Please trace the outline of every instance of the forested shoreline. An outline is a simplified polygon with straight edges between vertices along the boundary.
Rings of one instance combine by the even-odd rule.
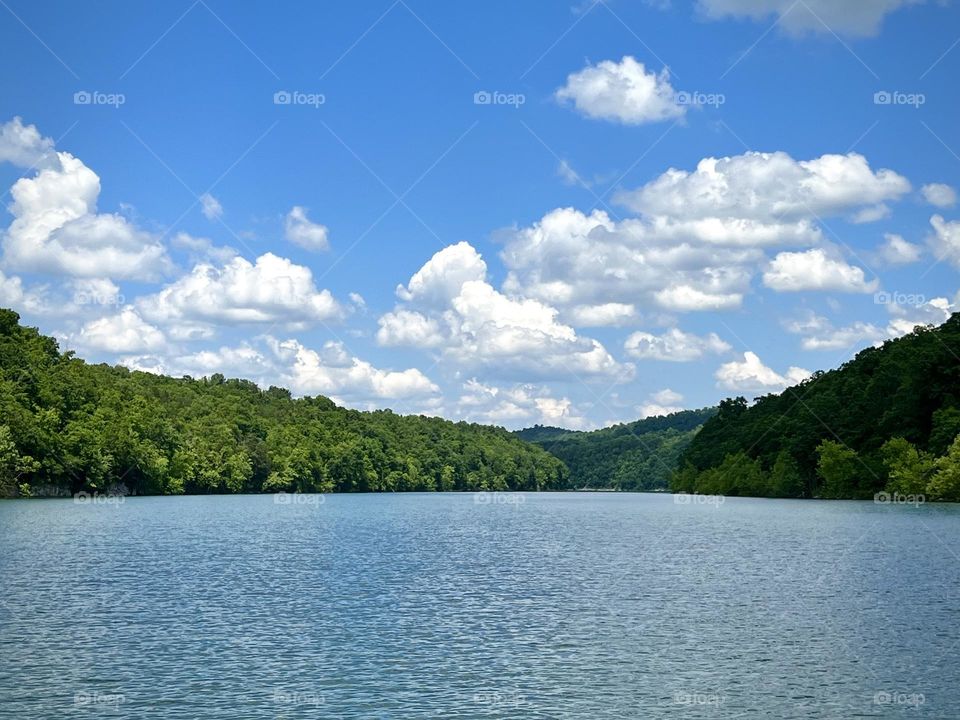
[[[41,496],[96,492],[134,494],[476,490],[537,490],[566,488],[568,471],[562,462],[538,447],[523,442],[504,429],[422,416],[400,416],[388,410],[363,412],[341,408],[325,397],[294,398],[283,388],[259,389],[253,382],[214,375],[207,379],[171,378],[103,364],[93,365],[60,350],[55,340],[19,323],[19,316],[11,310],[0,310],[0,496]]]
[[[815,373],[811,378],[776,395],[764,396],[751,405],[742,397],[721,401],[717,414],[705,423],[681,456],[670,486],[674,491],[748,496],[865,499],[877,496],[892,501],[960,501],[960,314],[955,314],[940,327],[919,327],[908,335],[862,351],[837,370]]]

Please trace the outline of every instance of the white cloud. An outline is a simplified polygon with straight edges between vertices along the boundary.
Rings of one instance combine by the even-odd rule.
[[[51,166],[56,167],[58,163],[53,140],[42,136],[34,125],[24,126],[20,117],[15,117],[11,120],[0,126],[0,162],[8,162],[22,168],[27,168],[35,166]]]
[[[638,316],[635,306],[629,303],[616,303],[612,302],[593,305],[580,305],[572,307],[566,314],[575,327],[597,327],[626,325],[636,320]]]
[[[537,424],[579,430],[590,428],[589,422],[568,397],[553,398],[545,387],[529,384],[520,384],[509,387],[499,387],[471,379],[464,384],[461,395],[456,405],[456,415],[464,420],[505,426],[515,428]]]
[[[407,285],[398,287],[397,295],[408,303],[381,317],[378,341],[385,345],[406,345],[441,348],[443,357],[467,369],[483,369],[505,376],[518,373],[543,377],[570,377],[574,375],[618,377],[630,375],[632,367],[618,364],[599,342],[578,336],[573,328],[560,322],[556,308],[538,300],[501,293],[486,281],[486,263],[469,243],[462,242],[439,251],[413,275]]]
[[[145,316],[158,322],[175,322],[183,320],[211,324],[278,323],[288,327],[305,326],[318,322],[339,319],[344,311],[328,290],[317,290],[310,270],[287,259],[268,253],[257,258],[255,264],[237,256],[222,266],[205,263],[196,265],[191,272],[165,287],[157,294],[140,298],[138,305]]]
[[[830,290],[857,293],[872,293],[879,285],[877,280],[866,282],[863,269],[848,264],[841,259],[829,257],[824,249],[817,248],[804,252],[781,252],[773,259],[763,275],[763,281],[766,286],[781,292],[808,290]]]
[[[884,17],[899,8],[924,2],[924,0],[807,0],[800,2],[794,0],[699,0],[698,7],[707,18],[718,19],[728,17],[766,20],[772,15],[777,15],[777,24],[790,34],[802,34],[807,32],[832,34],[836,33],[854,36],[873,36],[879,32]]]
[[[889,337],[898,337],[909,333],[918,326],[932,325],[937,326],[949,319],[953,312],[957,311],[957,304],[944,297],[938,297],[927,301],[912,305],[891,304],[887,306],[892,317],[888,326]]]
[[[955,189],[949,185],[940,183],[933,183],[922,186],[921,191],[924,198],[930,204],[940,208],[949,208],[955,206],[957,199],[957,195]]]
[[[829,154],[808,161],[797,161],[783,152],[766,153],[748,152],[739,156],[702,159],[694,172],[670,169],[655,180],[634,191],[621,193],[616,200],[635,211],[649,215],[676,218],[740,218],[777,226],[786,221],[802,221],[845,213],[899,199],[911,190],[907,179],[888,169],[872,170],[865,157],[856,153],[843,155]]]
[[[285,217],[285,236],[287,240],[311,251],[324,251],[329,249],[328,228],[321,224],[313,222],[307,217],[307,209],[301,206],[294,206]]]
[[[440,389],[419,370],[412,368],[401,371],[393,371],[378,369],[368,362],[351,355],[341,342],[327,341],[319,351],[305,347],[297,340],[271,341],[275,353],[281,360],[292,360],[288,370],[289,384],[296,392],[306,394],[322,394],[349,402],[369,400],[399,400],[438,394]]]
[[[743,297],[741,293],[717,293],[705,292],[689,285],[679,285],[669,287],[657,292],[655,296],[657,302],[666,309],[680,311],[695,311],[732,309],[740,306]]]
[[[215,220],[222,216],[223,212],[223,208],[221,204],[215,197],[208,193],[205,193],[200,196],[201,210],[203,215],[209,220]]]
[[[651,417],[660,416],[664,416],[681,411],[685,409],[681,404],[684,399],[684,396],[668,388],[666,388],[649,396],[646,403],[637,408],[641,419]]]
[[[118,353],[125,353],[157,350],[165,347],[167,341],[160,329],[146,322],[133,307],[125,306],[119,313],[88,322],[75,334],[69,336],[69,341],[79,347]]]
[[[929,238],[928,242],[932,248],[938,261],[947,260],[955,267],[960,268],[960,221],[946,221],[941,215],[933,215],[929,221],[934,230],[934,235]]]
[[[9,268],[62,275],[145,279],[156,279],[169,271],[171,265],[164,248],[157,237],[138,228],[119,214],[98,214],[96,206],[100,191],[100,178],[78,159],[66,152],[52,152],[52,141],[41,137],[34,126],[25,127],[16,119],[3,126],[3,156],[19,163],[41,156],[42,161],[33,177],[20,178],[9,191],[14,202],[8,207],[14,218],[3,236],[4,261]]]
[[[626,339],[624,346],[627,354],[634,358],[679,362],[687,362],[697,360],[709,353],[720,354],[730,351],[731,346],[714,333],[702,337],[673,328],[660,335],[643,332],[635,332]]]
[[[884,242],[879,248],[876,255],[885,263],[889,265],[904,265],[916,262],[920,259],[922,252],[921,246],[909,242],[899,235],[890,233],[886,233]]]
[[[718,387],[729,390],[751,392],[765,391],[770,392],[782,390],[788,386],[796,384],[809,377],[811,373],[803,368],[795,367],[790,367],[784,376],[765,366],[755,353],[749,351],[744,353],[742,361],[734,361],[721,365],[715,374]]]
[[[189,253],[191,260],[195,263],[209,261],[223,264],[228,262],[240,253],[234,248],[229,246],[215,246],[210,239],[192,236],[184,232],[178,232],[171,240],[171,246],[185,250]]]
[[[632,125],[656,122],[682,117],[685,109],[676,103],[676,94],[670,83],[669,70],[665,68],[661,73],[648,72],[642,63],[630,56],[625,56],[619,63],[608,60],[585,68],[568,76],[566,85],[555,91],[556,100],[572,102],[578,111],[591,118],[609,120]]]

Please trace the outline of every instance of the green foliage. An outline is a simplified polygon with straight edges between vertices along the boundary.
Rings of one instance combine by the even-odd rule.
[[[758,397],[751,406],[743,397],[722,401],[715,416],[707,421],[681,455],[672,487],[697,487],[700,475],[721,467],[729,456],[742,453],[759,462],[767,472],[767,481],[756,494],[775,497],[866,498],[884,488],[904,494],[914,494],[921,486],[937,499],[951,497],[950,460],[936,461],[944,473],[930,491],[932,457],[947,453],[960,429],[960,313],[938,328],[919,328],[904,337],[859,352],[853,360],[830,372],[821,372],[780,394]]]
[[[958,435],[950,446],[947,454],[936,461],[935,466],[935,471],[927,486],[926,492],[928,499],[955,502],[960,502],[960,435]]]
[[[716,412],[710,408],[701,410],[684,411],[661,417],[654,417],[590,432],[580,432],[540,426],[517,431],[518,436],[543,448],[564,462],[570,470],[570,488],[596,488],[635,491],[666,490],[680,457],[701,425]]]
[[[55,341],[19,324],[17,313],[0,309],[0,496],[116,489],[138,494],[269,492],[282,490],[307,492],[511,489],[528,490],[564,488],[568,482],[565,465],[542,449],[526,443],[501,428],[445,421],[437,418],[399,416],[388,410],[369,413],[343,409],[325,397],[292,398],[288,391],[274,387],[264,391],[251,382],[215,375],[207,379],[170,378],[104,365],[90,365],[58,349]]]

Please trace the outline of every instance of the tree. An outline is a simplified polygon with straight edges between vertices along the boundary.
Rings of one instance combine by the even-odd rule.
[[[950,446],[947,454],[936,461],[935,466],[935,471],[927,486],[927,494],[930,499],[944,501],[956,502],[960,501],[960,435],[958,435]]]
[[[886,488],[888,492],[906,495],[921,495],[926,492],[927,484],[934,469],[934,459],[931,454],[918,450],[912,443],[901,437],[889,439],[881,448],[881,453],[888,475],[888,482]]]
[[[860,488],[860,482],[863,475],[862,462],[857,453],[845,445],[831,440],[823,440],[817,448],[818,460],[817,468],[819,476],[822,480],[821,495],[826,498],[847,498],[859,496]]]

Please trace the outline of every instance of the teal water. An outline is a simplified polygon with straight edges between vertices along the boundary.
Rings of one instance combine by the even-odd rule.
[[[128,498],[120,504],[52,500],[0,501],[0,717],[23,718],[800,718],[909,717],[960,719],[960,506],[895,506],[870,503],[728,499],[721,504],[676,503],[670,495],[554,493],[511,495],[432,494],[305,496],[280,504],[271,496]]]

